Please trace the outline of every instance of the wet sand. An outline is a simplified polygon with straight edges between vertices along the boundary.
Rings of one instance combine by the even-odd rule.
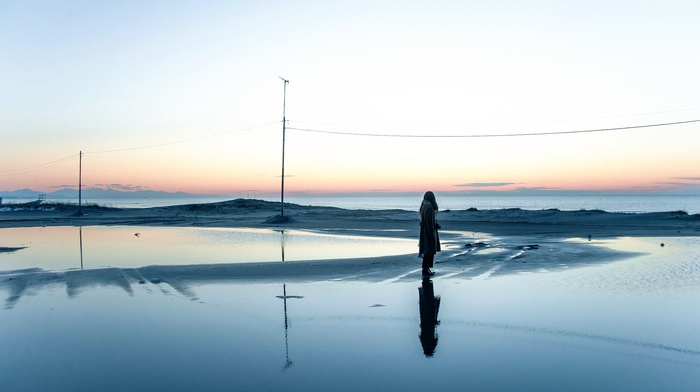
[[[680,212],[629,214],[598,211],[576,211],[507,209],[479,211],[475,210],[441,211],[438,216],[442,229],[443,251],[436,258],[436,269],[442,277],[469,278],[486,273],[507,274],[541,270],[552,270],[614,261],[641,253],[634,250],[614,250],[600,244],[605,238],[628,237],[658,237],[661,244],[664,237],[700,236],[700,215],[690,215]],[[412,238],[417,238],[419,221],[417,212],[401,210],[354,210],[285,204],[285,217],[290,221],[281,223],[275,218],[279,212],[279,203],[242,199],[225,202],[139,209],[124,209],[84,206],[79,216],[76,206],[46,204],[29,208],[8,209],[6,204],[0,214],[0,228],[48,226],[80,226],[101,225],[295,229],[316,230],[334,234]],[[216,264],[184,266],[157,266],[120,270],[117,284],[137,284],[142,281],[164,281],[186,292],[189,285],[209,281],[300,281],[347,280],[379,281],[420,278],[420,260],[415,253],[408,255],[285,263]],[[1,272],[4,275],[31,272],[43,272],[21,278],[24,282],[3,280],[16,292],[22,286],[67,279],[78,271],[56,272],[25,270]],[[102,271],[84,271],[83,278],[88,286],[94,280],[110,280],[115,273]],[[0,243],[3,252],[21,251],[21,244]],[[83,284],[73,279],[73,284]]]

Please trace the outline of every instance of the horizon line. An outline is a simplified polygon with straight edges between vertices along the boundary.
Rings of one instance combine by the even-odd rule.
[[[678,187],[647,189],[561,189],[533,188],[499,189],[444,190],[435,192],[439,194],[461,196],[531,196],[558,195],[566,196],[587,195],[625,195],[629,196],[642,195],[667,194],[693,196],[700,196],[700,184],[689,184]],[[82,188],[82,192],[90,191],[109,192],[124,196],[148,193],[163,194],[164,197],[199,197],[208,198],[231,197],[239,198],[280,197],[279,192],[254,191],[214,193],[196,193],[185,191],[168,191],[147,189],[121,190],[117,189],[90,187],[92,188]],[[312,192],[306,191],[297,191],[285,192],[285,197],[381,197],[421,195],[423,191],[406,190],[408,191],[316,191]],[[65,187],[54,191],[44,192],[26,188],[14,190],[0,190],[0,197],[13,198],[25,198],[17,194],[30,193],[38,195],[51,195],[69,191],[78,192],[78,188]]]

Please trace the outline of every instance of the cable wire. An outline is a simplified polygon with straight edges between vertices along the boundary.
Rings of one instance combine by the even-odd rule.
[[[107,150],[84,152],[84,154],[93,154],[110,153],[127,151],[143,149],[153,148],[177,144],[195,141],[222,136],[224,135],[246,131],[254,129],[261,128],[279,123],[281,121],[276,121],[270,123],[229,131],[211,135],[204,136],[188,139],[163,143],[133,147],[119,149]]]
[[[41,168],[43,167],[53,165],[76,157],[80,154],[73,154],[73,155],[53,161],[33,166],[22,168],[12,169],[0,170],[0,173],[18,172]]]
[[[508,137],[540,136],[590,133],[615,131],[659,127],[687,124],[700,122],[700,119],[692,120],[664,123],[651,124],[631,126],[608,128],[567,131],[539,132],[525,133],[491,134],[452,135],[438,135],[416,134],[393,134],[357,133],[304,128],[288,127],[285,129],[305,132],[320,133],[350,136],[381,137],[412,138],[485,138]]]
[[[279,123],[279,121],[269,123],[240,129],[211,135],[204,136],[183,140],[163,143],[144,146],[133,147],[120,149],[96,151],[87,152],[83,152],[84,155],[91,154],[109,153],[142,149],[160,147],[175,144],[201,140],[209,138],[217,137],[233,133],[241,132],[273,125]],[[21,168],[0,170],[0,175],[5,176],[20,174],[36,170],[62,162],[79,156],[79,154],[73,154],[73,155],[53,161],[37,165]]]
[[[700,108],[691,108],[689,109],[679,109],[653,112],[629,114],[624,114],[604,116],[572,118],[567,118],[544,120],[522,121],[485,122],[489,123],[505,125],[531,124],[552,123],[578,121],[594,120],[609,119],[634,117],[653,116],[661,114],[665,114],[696,111],[700,110]],[[305,124],[330,125],[361,126],[362,124],[345,124],[333,122],[320,122],[300,120],[287,120],[292,123]]]

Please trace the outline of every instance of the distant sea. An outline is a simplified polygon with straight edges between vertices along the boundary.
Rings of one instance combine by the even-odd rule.
[[[559,209],[564,211],[587,210],[601,210],[611,212],[637,213],[646,212],[684,211],[690,214],[700,214],[700,195],[692,196],[670,195],[596,195],[574,196],[472,196],[441,194],[437,193],[437,200],[441,209],[461,210],[471,208],[482,210],[516,208],[527,210]],[[388,209],[417,210],[421,201],[421,195],[381,196],[303,196],[287,195],[284,202],[305,205],[338,207],[348,209],[367,209],[371,210]],[[140,198],[118,199],[83,199],[83,203],[95,203],[106,206],[124,208],[142,208],[188,204],[216,202],[230,200],[236,197],[204,198],[200,197],[184,198]],[[257,197],[260,199],[270,201],[279,201],[279,197]],[[5,199],[4,204],[30,201],[32,200],[11,200]],[[50,200],[46,201],[69,202],[77,203],[77,200]]]
[[[473,207],[482,210],[517,208],[528,210],[556,209],[570,211],[585,209],[590,210],[601,210],[611,212],[662,212],[683,210],[690,214],[700,214],[700,195],[694,196],[626,196],[619,195],[593,196],[484,196],[444,195],[436,194],[440,210],[461,210]],[[285,202],[306,205],[332,206],[351,209],[400,209],[412,211],[417,211],[422,200],[422,195],[415,196],[394,196],[328,197],[293,197],[285,198]]]

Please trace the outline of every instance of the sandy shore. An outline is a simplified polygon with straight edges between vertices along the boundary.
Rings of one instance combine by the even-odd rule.
[[[636,255],[635,250],[622,251],[610,249],[600,244],[607,238],[624,237],[660,237],[700,236],[700,215],[689,215],[678,212],[635,214],[609,213],[601,211],[562,211],[554,210],[532,211],[510,209],[478,211],[474,210],[441,211],[438,218],[443,228],[441,235],[444,250],[436,257],[436,269],[441,277],[470,278],[478,276],[552,270],[612,261]],[[273,218],[279,213],[279,203],[239,199],[227,202],[142,209],[120,209],[91,206],[82,208],[83,215],[77,215],[77,206],[47,204],[28,208],[9,208],[5,204],[0,213],[0,228],[52,226],[128,225],[147,226],[301,229],[353,235],[417,238],[419,221],[417,212],[400,210],[347,210],[339,208],[285,205],[285,214],[291,221],[277,224]],[[51,272],[35,269],[0,272],[7,277],[2,282],[10,291],[10,303],[28,287],[61,282],[76,289],[97,284],[111,284],[124,287],[128,292],[131,285],[147,282],[165,282],[185,295],[193,285],[214,281],[305,281],[338,280],[388,281],[420,278],[420,259],[414,254],[399,256],[283,263],[218,264],[183,266],[155,266],[132,269],[119,269]],[[0,250],[4,252],[22,251],[18,244],[3,243],[0,237]]]
[[[82,215],[77,215],[77,206],[46,204],[22,208],[7,204],[0,206],[0,228],[43,226],[82,226],[99,225],[174,226],[190,227],[257,228],[282,227],[292,229],[327,230],[346,232],[362,230],[364,234],[392,235],[392,231],[408,230],[394,235],[411,236],[418,230],[418,212],[401,210],[350,210],[328,207],[303,206],[285,203],[285,216],[291,218],[289,222],[279,223],[271,219],[279,214],[279,203],[245,199],[224,202],[163,207],[123,209],[88,206],[82,206]],[[638,214],[612,213],[596,210],[573,211],[504,209],[500,210],[470,210],[440,211],[438,218],[444,230],[487,233],[492,235],[525,236],[539,235],[554,238],[571,238],[635,236],[700,236],[700,215],[689,215],[683,212],[642,213]]]

